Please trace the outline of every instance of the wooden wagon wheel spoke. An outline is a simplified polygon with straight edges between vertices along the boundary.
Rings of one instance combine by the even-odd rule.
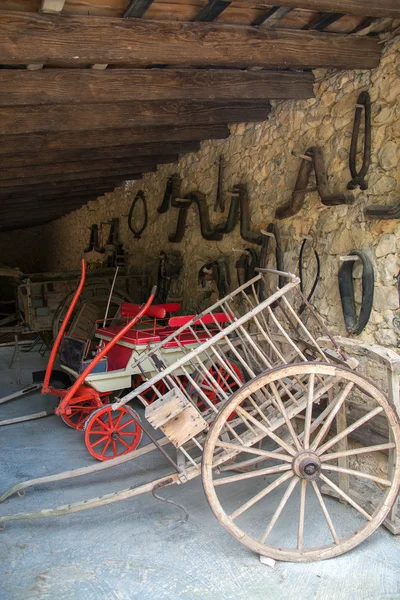
[[[292,471],[281,476],[263,490],[254,496],[248,501],[235,510],[230,516],[232,520],[237,518],[255,504],[265,497],[282,484],[289,479],[293,477]]]
[[[321,442],[326,436],[328,432],[335,417],[354,386],[354,382],[350,382],[343,391],[336,403],[332,402],[333,407],[322,427],[315,439],[311,445],[311,449],[316,450]]]
[[[104,436],[96,441],[97,442],[92,443],[92,447],[95,447],[106,440],[107,438],[108,440],[108,435],[106,435]]]
[[[249,413],[244,409],[238,406],[236,412],[249,420],[262,430],[267,436],[274,440],[277,444],[283,448],[290,454],[294,456],[296,453],[294,449],[288,444],[278,436],[270,429],[266,427],[256,419]]]
[[[220,447],[228,450],[232,450],[238,453],[242,453],[243,452],[257,455],[262,457],[269,458],[286,461],[288,462],[292,462],[292,457],[288,455],[284,454],[276,453],[275,451],[271,452],[262,449],[245,446],[240,446],[237,444],[221,441],[216,442],[216,447]]]
[[[364,478],[384,486],[388,487],[391,485],[391,481],[389,480],[374,476],[370,474],[362,472],[333,465],[322,465],[321,468],[322,470],[343,473],[357,477]]]
[[[345,451],[330,453],[321,456],[321,462],[325,462],[339,458],[351,456],[368,453],[388,450],[393,449],[397,446],[392,442],[389,443],[376,445],[372,446],[357,448]]]
[[[294,476],[289,484],[287,489],[280,502],[271,520],[270,521],[268,526],[263,535],[260,539],[260,543],[264,544],[266,541],[277,521],[283,509],[287,503],[299,480],[300,479]]]
[[[316,495],[327,523],[333,538],[335,544],[339,544],[340,542],[326,506],[321,493],[315,481],[312,481],[311,484]]]
[[[344,492],[329,479],[325,475],[321,474],[320,476],[322,480],[330,487],[343,499],[350,504],[363,516],[370,521],[372,520],[372,516],[367,513],[364,509],[347,494]]]
[[[297,548],[300,552],[303,547],[304,528],[305,516],[305,506],[306,498],[307,480],[302,478],[301,483],[300,499],[299,514],[298,531],[297,538]]]
[[[273,467],[269,467],[237,475],[222,478],[215,481],[213,485],[223,485],[237,481],[241,481],[247,479],[274,474],[291,470],[291,465],[283,464],[285,465],[278,465]]]
[[[333,446],[339,441],[354,431],[368,421],[383,411],[383,407],[378,407],[371,411],[341,432],[327,442],[321,447],[317,450],[317,454],[320,455],[324,453],[328,449]]]
[[[205,443],[202,465],[203,486],[212,510],[225,528],[240,542],[257,553],[279,560],[306,562],[337,556],[355,547],[373,533],[386,517],[396,497],[400,480],[400,428],[395,414],[386,397],[378,387],[360,375],[345,368],[327,363],[307,362],[281,366],[270,370],[243,384],[222,407],[216,416]],[[352,434],[358,445],[366,427],[372,427],[378,414],[381,443],[354,448]],[[230,422],[236,438],[231,441],[222,437],[227,430],[227,418],[234,412],[253,427],[252,432],[237,419]],[[288,510],[298,516],[283,525]],[[286,394],[285,388],[292,390],[296,401]],[[347,419],[356,413],[357,419],[349,424]],[[388,472],[381,465],[382,459],[387,460]],[[240,497],[240,506],[235,507],[235,497]],[[231,475],[225,471],[242,471]],[[283,529],[284,541],[279,533]]]

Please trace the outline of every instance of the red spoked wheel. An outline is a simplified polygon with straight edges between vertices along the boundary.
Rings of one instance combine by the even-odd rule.
[[[218,364],[212,365],[207,369],[209,373],[215,381],[215,384],[211,381],[200,370],[195,376],[195,380],[197,385],[212,403],[216,405],[225,400],[221,393],[221,389],[229,396],[235,392],[240,386],[238,382],[244,383],[244,375],[237,363],[231,360],[225,361],[226,367],[222,364]],[[201,412],[208,410],[209,406],[202,398],[198,398],[197,405]],[[191,395],[198,393],[193,384],[189,384],[187,391]],[[237,413],[232,413],[228,420],[233,419]],[[235,377],[231,374],[234,373]]]
[[[97,409],[87,420],[85,424],[85,443],[88,450],[93,457],[101,461],[109,460],[128,453],[134,450],[138,445],[141,439],[142,429],[124,405],[115,410],[109,405]]]
[[[64,423],[68,426],[76,430],[80,430],[83,429],[85,422],[90,414],[97,409],[103,406],[104,402],[108,401],[108,396],[104,396],[100,398],[99,394],[93,390],[88,390],[88,388],[81,388],[71,399],[66,406],[62,406],[62,412],[60,411],[59,413]]]

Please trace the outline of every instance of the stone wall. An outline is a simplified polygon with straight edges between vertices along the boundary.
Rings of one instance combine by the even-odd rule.
[[[176,172],[182,177],[182,194],[197,190],[207,195],[212,223],[219,223],[226,218],[212,210],[215,199],[219,154],[223,153],[226,164],[223,183],[226,208],[228,210],[233,183],[246,183],[250,199],[252,229],[258,231],[273,221],[276,208],[289,201],[301,160],[293,154],[302,153],[311,145],[323,146],[330,187],[333,191],[344,191],[350,178],[348,160],[355,106],[359,92],[369,90],[372,103],[372,161],[368,176],[368,191],[354,191],[356,200],[353,206],[326,207],[322,205],[317,193],[308,194],[302,210],[296,216],[277,222],[282,238],[286,269],[296,273],[300,245],[305,235],[313,235],[321,261],[321,279],[313,303],[336,334],[346,335],[338,290],[338,272],[341,256],[356,248],[367,252],[374,262],[376,275],[374,306],[370,321],[360,339],[392,347],[397,345],[398,336],[392,322],[399,303],[396,278],[400,268],[397,250],[400,246],[400,223],[396,221],[368,221],[362,212],[367,204],[389,204],[400,200],[400,42],[397,38],[385,48],[380,67],[373,71],[316,71],[315,100],[274,102],[269,122],[255,124],[239,124],[231,127],[231,136],[228,140],[203,142],[200,152],[184,156],[177,165],[164,165],[154,174],[146,175],[141,182],[131,182],[100,199],[44,228],[44,236],[48,251],[45,269],[77,268],[82,250],[87,244],[90,225],[118,216],[121,220],[121,236],[129,255],[129,266],[136,271],[146,268],[156,272],[159,251],[181,251],[184,257],[183,284],[184,305],[187,310],[198,310],[214,299],[198,285],[197,272],[205,261],[225,256],[230,262],[234,288],[236,281],[234,266],[239,254],[231,250],[250,246],[240,238],[238,227],[220,242],[207,242],[200,235],[199,219],[195,208],[190,209],[185,236],[182,244],[170,244],[167,235],[174,232],[178,213],[174,207],[161,216],[156,210],[163,198],[167,177]],[[126,216],[132,201],[139,189],[143,190],[148,201],[149,224],[141,239],[136,241],[128,229]],[[309,253],[308,273],[314,267]]]

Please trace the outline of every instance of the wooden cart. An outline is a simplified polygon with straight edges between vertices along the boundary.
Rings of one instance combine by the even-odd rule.
[[[6,515],[0,519],[2,523],[20,519],[45,518],[77,512],[129,498],[201,476],[207,500],[217,519],[234,538],[254,552],[279,560],[305,562],[335,557],[353,548],[368,537],[384,521],[397,497],[400,477],[399,466],[400,429],[396,413],[385,394],[375,384],[359,374],[332,338],[327,337],[335,352],[316,340],[327,331],[300,291],[298,278],[288,273],[263,270],[260,274],[140,354],[130,367],[141,370],[144,381],[112,404],[112,410],[91,429],[100,444],[115,439],[122,418],[128,418],[127,426],[134,424],[142,427],[153,442],[110,461],[21,483],[2,494],[1,501],[34,485],[63,480],[105,470],[158,449],[171,463],[171,473],[157,480],[85,501],[41,511]],[[365,445],[359,441],[378,419],[386,424],[386,438],[379,444]],[[262,301],[266,286],[278,275],[285,278],[285,284]],[[137,415],[127,403],[138,400],[144,405],[147,423],[140,424]],[[166,350],[179,347],[182,356],[171,363],[166,362]],[[195,347],[181,343],[185,335],[197,340]],[[305,301],[307,308],[300,319],[295,308]],[[352,419],[348,408],[358,406],[357,417]],[[157,440],[153,430],[161,431],[164,436]],[[147,395],[151,392],[157,399],[149,403]],[[223,322],[214,316],[223,313],[226,318]]]

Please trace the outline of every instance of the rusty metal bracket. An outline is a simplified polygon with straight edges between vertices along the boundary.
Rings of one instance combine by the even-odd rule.
[[[359,186],[363,190],[368,189],[368,183],[364,180],[370,166],[371,154],[371,105],[369,93],[365,91],[360,93],[357,102],[353,127],[352,137],[349,158],[349,167],[352,177],[351,181],[347,185],[347,189],[351,190],[355,189]],[[357,149],[362,113],[364,108],[364,121],[365,125],[364,132],[364,148],[362,165],[360,171],[357,171],[356,161],[357,155]]]
[[[238,184],[234,186],[234,189],[239,196],[240,210],[240,233],[242,238],[246,241],[253,244],[262,245],[263,237],[261,233],[257,233],[250,230],[250,223],[249,200],[247,192],[246,184]]]

